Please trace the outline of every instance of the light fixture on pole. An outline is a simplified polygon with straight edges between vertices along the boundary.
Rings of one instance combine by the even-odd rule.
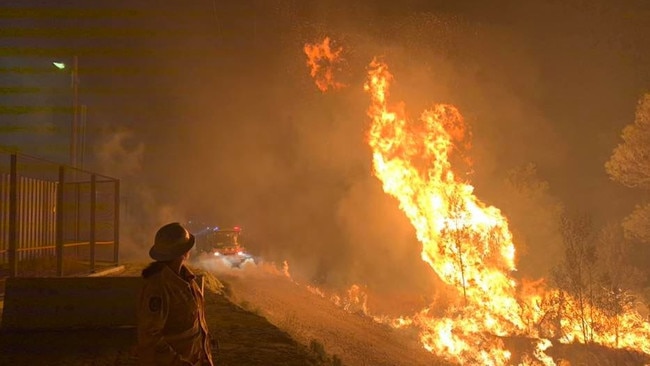
[[[71,139],[70,158],[72,167],[76,168],[78,164],[77,163],[77,152],[78,146],[77,146],[79,123],[79,107],[78,88],[79,84],[78,61],[78,57],[75,55],[73,58],[72,83],[73,91],[73,118],[71,132]]]
[[[79,123],[79,103],[78,88],[79,82],[78,61],[78,57],[73,55],[73,61],[71,75],[72,101],[72,117],[70,129],[69,160],[69,165],[76,168],[77,166],[77,152],[78,146],[77,146]],[[65,62],[55,61],[51,64],[59,70],[65,70],[68,66]]]

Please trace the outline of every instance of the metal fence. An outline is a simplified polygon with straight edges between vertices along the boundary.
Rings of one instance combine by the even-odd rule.
[[[118,265],[119,241],[120,183],[117,179],[21,154],[0,154],[0,272],[0,276],[20,277],[39,276],[63,276],[94,272],[100,267]]]

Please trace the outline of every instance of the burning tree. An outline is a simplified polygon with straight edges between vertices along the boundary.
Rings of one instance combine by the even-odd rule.
[[[460,275],[457,286],[462,289],[464,302],[466,306],[468,301],[467,296],[467,278],[465,261],[467,261],[465,250],[465,246],[472,242],[472,232],[468,228],[464,226],[462,215],[466,208],[462,201],[457,197],[447,197],[450,204],[450,217],[443,225],[440,235],[442,239],[454,244],[450,246],[439,246],[439,254],[446,257],[453,258],[457,270]]]
[[[515,250],[507,220],[496,207],[484,205],[473,193],[474,188],[455,174],[450,157],[466,145],[462,114],[452,105],[439,104],[422,113],[418,121],[408,120],[403,103],[388,105],[389,87],[393,77],[385,64],[376,60],[371,62],[366,89],[371,95],[369,142],[373,152],[374,174],[382,181],[384,190],[398,199],[401,208],[410,220],[423,247],[421,255],[443,281],[459,290],[464,300],[464,305],[450,308],[444,316],[434,317],[429,307],[416,315],[413,323],[421,329],[420,338],[425,349],[456,361],[491,365],[506,364],[512,355],[495,336],[519,335],[526,334],[535,338],[543,334],[532,331],[531,324],[541,324],[545,315],[539,304],[545,299],[550,302],[550,309],[555,310],[556,330],[551,336],[565,342],[596,342],[604,345],[640,349],[650,354],[647,338],[650,326],[632,310],[620,317],[622,327],[618,330],[606,325],[607,315],[595,306],[597,289],[595,271],[596,254],[590,219],[586,216],[564,217],[560,224],[566,255],[557,277],[560,290],[539,289],[535,292],[526,293],[519,290],[517,281],[513,278]],[[545,339],[540,339],[534,358],[548,365],[554,364],[543,352],[551,344]],[[621,328],[625,330],[624,339],[615,336]]]
[[[506,218],[494,207],[486,205],[474,196],[472,186],[458,178],[452,169],[450,156],[463,157],[458,151],[468,145],[462,114],[452,105],[440,104],[422,113],[418,121],[408,120],[403,105],[388,106],[388,93],[392,76],[383,62],[373,61],[365,88],[371,94],[372,102],[369,112],[372,122],[369,132],[369,143],[372,149],[375,174],[383,183],[384,190],[398,199],[400,206],[415,227],[417,236],[423,245],[422,256],[444,282],[457,288],[463,296],[465,305],[448,309],[447,315],[441,318],[433,317],[429,308],[417,315],[416,323],[422,328],[420,337],[426,349],[459,362],[470,362],[485,365],[502,365],[511,357],[497,336],[523,332],[525,325],[519,315],[519,305],[515,297],[516,285],[510,274],[514,267],[514,247]]]

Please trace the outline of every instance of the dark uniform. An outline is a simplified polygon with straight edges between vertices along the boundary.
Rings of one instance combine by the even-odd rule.
[[[178,365],[213,366],[208,329],[205,319],[203,295],[195,280],[195,275],[185,266],[181,266],[180,275],[176,273],[164,263],[156,262],[143,271],[144,285],[141,292],[138,310],[138,334],[139,352],[141,365],[154,366]]]

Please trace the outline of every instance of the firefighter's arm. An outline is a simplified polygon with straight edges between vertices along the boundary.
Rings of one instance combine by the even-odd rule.
[[[151,284],[146,284],[143,289],[140,299],[138,311],[138,337],[142,355],[153,362],[157,365],[182,366],[188,366],[192,364],[184,359],[167,343],[163,335],[163,329],[169,315],[169,294],[163,289]]]

